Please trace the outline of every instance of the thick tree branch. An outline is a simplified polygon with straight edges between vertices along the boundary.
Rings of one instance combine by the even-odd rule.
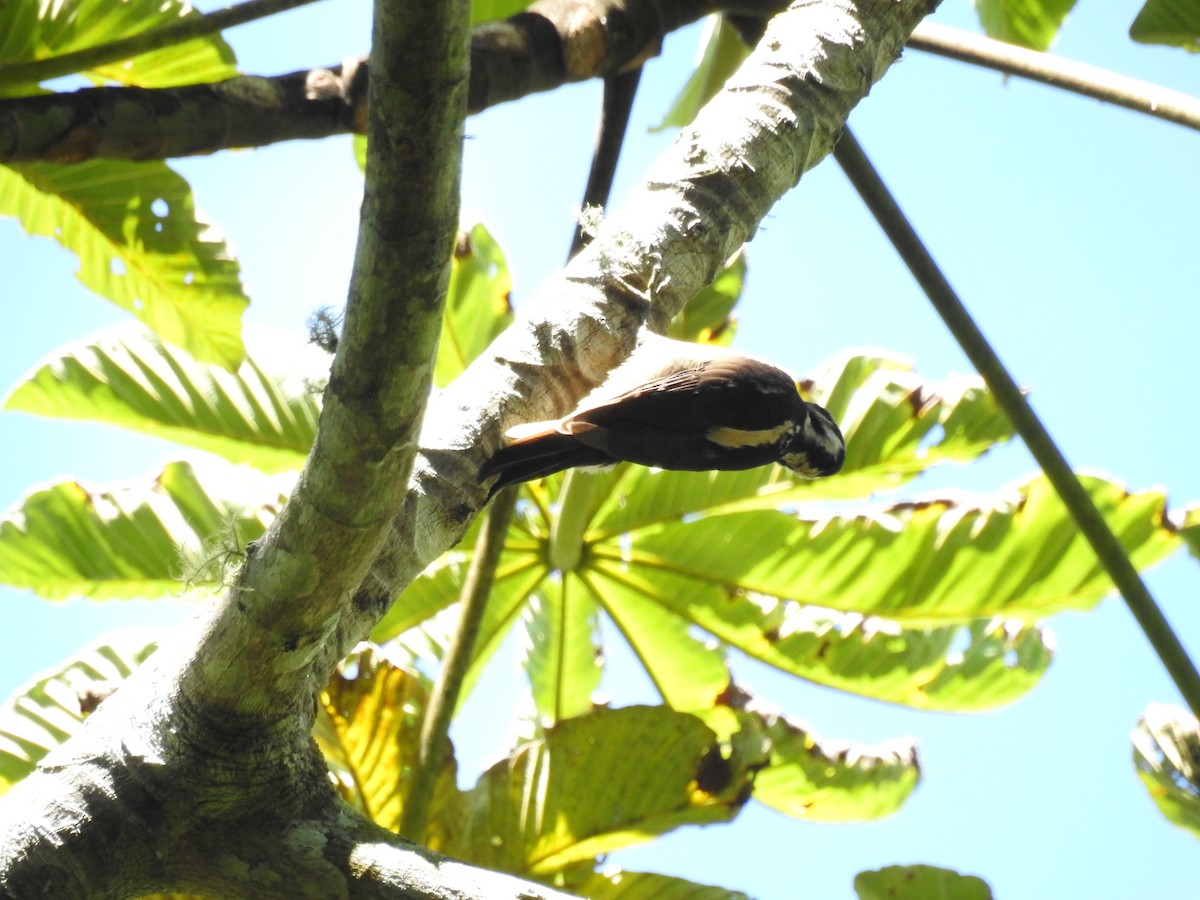
[[[108,87],[0,100],[0,164],[35,161],[74,162],[92,158],[161,159],[366,131],[366,59],[357,59],[340,66],[318,68],[271,77],[243,76],[222,82],[163,89]],[[784,7],[784,0],[544,0],[508,20],[481,24],[472,33],[468,109],[473,112],[570,82],[613,75],[656,55],[665,34],[713,12],[766,17]],[[1200,99],[1090,66],[927,22],[912,36],[911,47],[1037,81],[1194,128],[1200,128]]]
[[[293,496],[205,628],[181,634],[178,649],[164,648],[89,719],[85,729],[0,802],[0,883],[15,897],[113,898],[141,890],[185,889],[239,870],[264,879],[227,893],[264,898],[297,896],[294,879],[277,880],[272,859],[294,862],[328,896],[426,896],[406,886],[419,861],[403,846],[366,836],[334,839],[330,824],[341,817],[310,735],[313,698],[338,660],[377,622],[399,589],[460,538],[487,493],[477,482],[477,469],[508,423],[560,414],[628,354],[644,329],[659,330],[752,234],[775,201],[830,151],[850,110],[895,60],[914,25],[937,5],[934,0],[807,0],[775,19],[751,59],[680,137],[649,178],[564,272],[543,288],[531,313],[432,403],[420,434],[420,452],[406,493],[408,462],[428,383],[432,345],[455,227],[457,165],[465,98],[465,0],[439,5],[380,2],[398,21],[378,23],[371,88],[373,119],[363,227],[345,325],[312,457]],[[534,889],[504,878],[493,887],[462,889],[456,897],[538,896]],[[414,107],[429,135],[400,134]],[[402,34],[419,26],[421,40],[405,42]],[[364,870],[378,877],[363,887]]]
[[[413,488],[408,494],[387,552],[380,557],[363,589],[370,596],[393,596],[432,560],[459,540],[486,493],[476,482],[477,469],[509,424],[560,416],[632,350],[640,329],[663,330],[668,321],[753,233],[774,202],[829,153],[851,109],[898,56],[913,26],[937,5],[936,0],[862,0],[801,3],[773,21],[763,41],[722,92],[707,105],[621,209],[604,222],[595,240],[538,292],[525,320],[514,326],[431,406],[423,432]],[[346,622],[345,648],[371,625]]]

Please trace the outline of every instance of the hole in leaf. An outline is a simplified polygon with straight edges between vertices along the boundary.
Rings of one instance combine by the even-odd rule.
[[[170,211],[170,205],[163,198],[157,198],[150,204],[150,208],[153,214],[160,218],[166,218]]]
[[[127,272],[127,270],[123,260],[118,257],[111,257],[109,265],[111,274],[118,276],[124,276]]]

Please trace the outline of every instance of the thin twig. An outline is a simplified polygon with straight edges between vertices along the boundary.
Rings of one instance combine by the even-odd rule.
[[[848,128],[834,150],[836,159],[963,350],[989,386],[997,402],[1014,425],[1125,600],[1191,710],[1200,716],[1200,675],[1123,548],[1019,388],[919,238]]]
[[[150,29],[110,42],[39,60],[0,66],[0,85],[35,84],[54,78],[132,58],[145,53],[213,34],[229,28],[314,2],[316,0],[248,0],[242,3],[201,15],[188,15],[169,25]]]
[[[449,728],[473,654],[520,487],[512,486],[499,492],[486,511],[468,571],[460,593],[460,615],[423,718],[417,758],[404,802],[399,833],[416,842],[421,842],[447,743]]]
[[[1031,50],[945,26],[925,22],[917,27],[909,41],[909,46],[938,55],[1028,79],[1073,92],[1195,129],[1200,130],[1200,99],[1189,95],[1083,63]]]
[[[590,207],[607,207],[617,164],[626,134],[630,114],[642,72],[642,66],[606,77],[604,83],[601,116],[588,179],[585,189],[580,218],[576,225],[568,255],[568,260],[576,255],[587,243],[584,218]]]

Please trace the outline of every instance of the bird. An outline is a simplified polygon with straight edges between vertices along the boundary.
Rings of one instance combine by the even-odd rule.
[[[495,477],[488,496],[510,485],[535,479],[575,467],[606,468],[622,461],[677,471],[742,470],[778,462],[803,480],[837,474],[845,460],[844,439],[832,416],[823,407],[805,400],[795,379],[784,370],[757,357],[729,349],[647,336],[629,358],[563,418],[517,425],[506,432],[503,445],[480,467],[480,482]]]

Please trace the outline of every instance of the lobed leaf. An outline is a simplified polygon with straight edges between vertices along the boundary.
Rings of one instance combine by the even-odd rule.
[[[535,709],[543,722],[555,722],[588,712],[592,705],[592,696],[599,685],[602,667],[598,627],[598,611],[594,601],[575,579],[545,579],[522,609],[520,617],[523,641],[522,665],[528,676]]]
[[[379,825],[394,831],[399,828],[407,784],[418,757],[421,722],[430,694],[430,682],[415,672],[393,664],[381,649],[364,644],[342,662],[321,695],[314,734],[344,798]],[[435,849],[445,846],[460,817],[453,748],[448,744],[439,769],[426,832],[421,838],[422,845]]]
[[[704,824],[732,820],[749,794],[755,769],[764,761],[764,748],[737,744],[726,758],[712,731],[697,718],[662,707],[630,707],[621,709],[600,708],[580,717],[557,722],[541,739],[522,744],[510,756],[487,770],[467,797],[468,813],[461,844],[446,851],[476,864],[503,871],[544,876],[618,848],[639,843],[685,824]]]
[[[261,479],[225,465],[194,468],[190,463],[168,463],[156,479],[103,489],[67,480],[27,495],[0,519],[0,567],[5,585],[31,590],[46,599],[60,600],[75,596],[99,599],[176,596],[187,587],[215,583],[221,579],[225,561],[238,557],[244,544],[261,536],[286,499],[291,482]],[[192,555],[190,564],[180,557]]]
[[[1155,703],[1148,706],[1132,735],[1134,764],[1136,771],[1158,808],[1170,822],[1200,838],[1200,722],[1188,711],[1164,704]]]
[[[482,224],[476,224],[460,233],[454,253],[444,316],[433,378],[436,387],[443,387],[459,375],[512,321],[512,309],[510,304],[511,280],[503,253],[495,239]]]
[[[993,894],[986,882],[975,876],[961,874],[952,870],[928,865],[896,865],[877,870],[861,872],[854,878],[854,888],[859,900],[992,900]]]
[[[46,754],[72,736],[79,728],[89,711],[115,689],[158,648],[149,631],[132,629],[112,633],[75,655],[53,671],[43,675],[19,689],[0,708],[0,794],[27,775]]]
[[[752,900],[749,896],[740,892],[709,885],[702,885],[677,877],[653,873],[635,872],[606,867],[602,872],[589,872],[586,877],[568,874],[564,887],[572,893],[590,900]]]
[[[693,121],[701,108],[718,93],[729,78],[749,55],[749,49],[733,27],[722,16],[709,16],[702,42],[703,46],[695,69],[663,118],[654,130],[685,127]]]
[[[821,822],[865,821],[891,815],[905,802],[918,782],[920,775],[915,746],[908,740],[895,740],[873,747],[820,738],[804,725],[779,715],[763,716],[765,732],[771,741],[770,763],[755,777],[754,799],[786,815]]]
[[[104,422],[202,449],[267,472],[298,470],[306,459],[315,435],[320,406],[313,382],[327,376],[329,357],[312,345],[287,337],[254,333],[251,353],[234,373],[218,365],[200,363],[182,351],[163,344],[154,334],[132,324],[109,329],[61,350],[22,381],[6,398],[4,408],[42,415]]]
[[[1146,0],[1129,29],[1131,39],[1142,43],[1157,44],[1180,47],[1191,52],[1200,52],[1200,0]]]
[[[953,623],[998,615],[1036,618],[1069,609],[1089,609],[1112,590],[1111,582],[1045,478],[1038,476],[994,502],[973,503],[957,497],[900,502],[880,509],[849,514],[790,516],[777,510],[753,510],[659,524],[630,534],[629,550],[596,546],[595,555],[627,562],[650,580],[665,575],[703,580],[731,591],[754,592],[862,615],[881,616],[914,625]],[[1082,482],[1139,569],[1159,562],[1177,548],[1180,540],[1165,521],[1165,495],[1156,491],[1131,493],[1117,483],[1085,475]]]
[[[1047,50],[1053,42],[1060,27],[1075,4],[1075,0],[976,0],[975,5],[983,29],[989,37],[1040,51]]]
[[[136,316],[165,341],[185,349],[196,359],[236,369],[242,359],[241,314],[249,302],[240,284],[239,267],[216,228],[196,210],[188,183],[163,163],[92,160],[68,166],[39,163],[0,168],[0,214],[16,216],[30,235],[50,237],[80,258],[78,277],[85,286]]]
[[[140,32],[169,25],[182,18],[202,15],[184,0],[91,0],[85,3],[15,2],[0,5],[0,89],[0,93],[12,95],[30,92],[34,82],[4,83],[3,65],[29,63],[103,45]],[[219,35],[213,34],[145,53],[133,58],[100,65],[85,72],[90,78],[146,87],[169,87],[174,85],[220,81],[237,75],[233,51]]]

